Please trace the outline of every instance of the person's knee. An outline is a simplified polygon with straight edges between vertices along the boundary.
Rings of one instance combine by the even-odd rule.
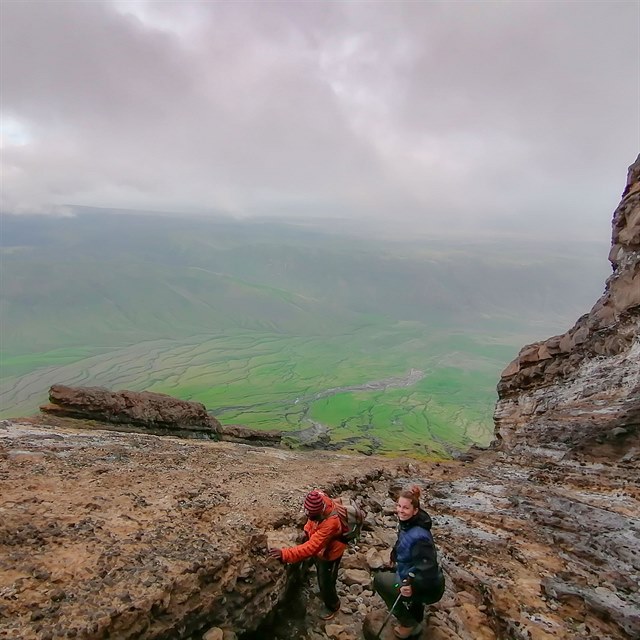
[[[382,581],[381,576],[379,572],[378,572],[373,575],[373,578],[372,583],[373,589],[376,593],[380,593],[382,589]]]

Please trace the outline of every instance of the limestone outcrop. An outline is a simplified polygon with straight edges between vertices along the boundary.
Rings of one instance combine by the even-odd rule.
[[[40,407],[42,412],[56,416],[99,421],[103,429],[106,424],[118,425],[119,429],[140,430],[147,433],[181,435],[217,439],[219,435],[220,423],[208,414],[203,403],[184,401],[165,394],[146,392],[118,391],[114,392],[101,387],[73,387],[57,384],[52,386],[49,391],[49,404]]]
[[[516,359],[507,366],[498,385],[499,400],[495,412],[496,433],[500,446],[505,450],[522,449],[556,451],[559,455],[578,449],[604,455],[624,455],[637,444],[640,421],[640,155],[628,172],[627,184],[613,218],[612,246],[609,257],[614,271],[606,283],[604,293],[589,312],[583,316],[564,334],[524,347]]]
[[[280,446],[282,439],[282,432],[275,430],[256,430],[240,425],[223,425],[215,418],[209,414],[202,403],[180,400],[164,394],[148,392],[119,391],[113,392],[101,387],[73,387],[57,384],[51,387],[49,393],[50,403],[39,408],[44,414],[65,419],[64,425],[84,429],[89,428],[93,425],[100,429],[111,428],[122,431],[130,431],[160,435],[217,440],[266,446]]]

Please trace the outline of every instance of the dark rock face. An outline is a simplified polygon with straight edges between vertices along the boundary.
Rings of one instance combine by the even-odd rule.
[[[50,404],[41,407],[41,411],[53,415],[120,425],[128,425],[149,433],[159,434],[188,435],[214,439],[218,438],[220,423],[208,414],[202,403],[183,401],[160,393],[122,391],[114,392],[98,387],[80,387],[74,388],[62,385],[53,385],[49,392]]]
[[[626,188],[613,218],[612,246],[609,257],[614,271],[606,283],[605,292],[589,312],[580,318],[573,327],[564,334],[523,348],[516,359],[506,368],[498,385],[499,401],[495,409],[496,436],[504,450],[549,448],[562,451],[575,450],[587,451],[604,444],[608,453],[624,453],[637,443],[640,416],[640,156],[629,169]]]
[[[281,443],[282,437],[282,432],[275,430],[269,430],[261,431],[248,428],[242,425],[222,425],[219,429],[220,438],[225,441],[261,445],[277,446]]]

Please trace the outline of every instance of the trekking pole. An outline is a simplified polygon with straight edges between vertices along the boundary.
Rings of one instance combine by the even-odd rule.
[[[389,612],[383,623],[374,639],[379,640],[384,629],[392,616],[395,609],[402,597],[403,597],[401,593],[399,594],[389,611]],[[409,573],[408,577],[402,581],[402,587],[411,584],[411,579],[415,577],[413,573]]]

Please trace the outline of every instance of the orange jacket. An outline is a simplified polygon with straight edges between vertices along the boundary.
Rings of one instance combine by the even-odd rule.
[[[282,561],[286,563],[296,563],[314,556],[326,560],[336,560],[342,556],[347,545],[339,539],[343,533],[342,525],[336,511],[336,505],[328,496],[323,495],[325,508],[319,521],[308,520],[303,529],[309,538],[305,543],[292,547],[282,549]]]

